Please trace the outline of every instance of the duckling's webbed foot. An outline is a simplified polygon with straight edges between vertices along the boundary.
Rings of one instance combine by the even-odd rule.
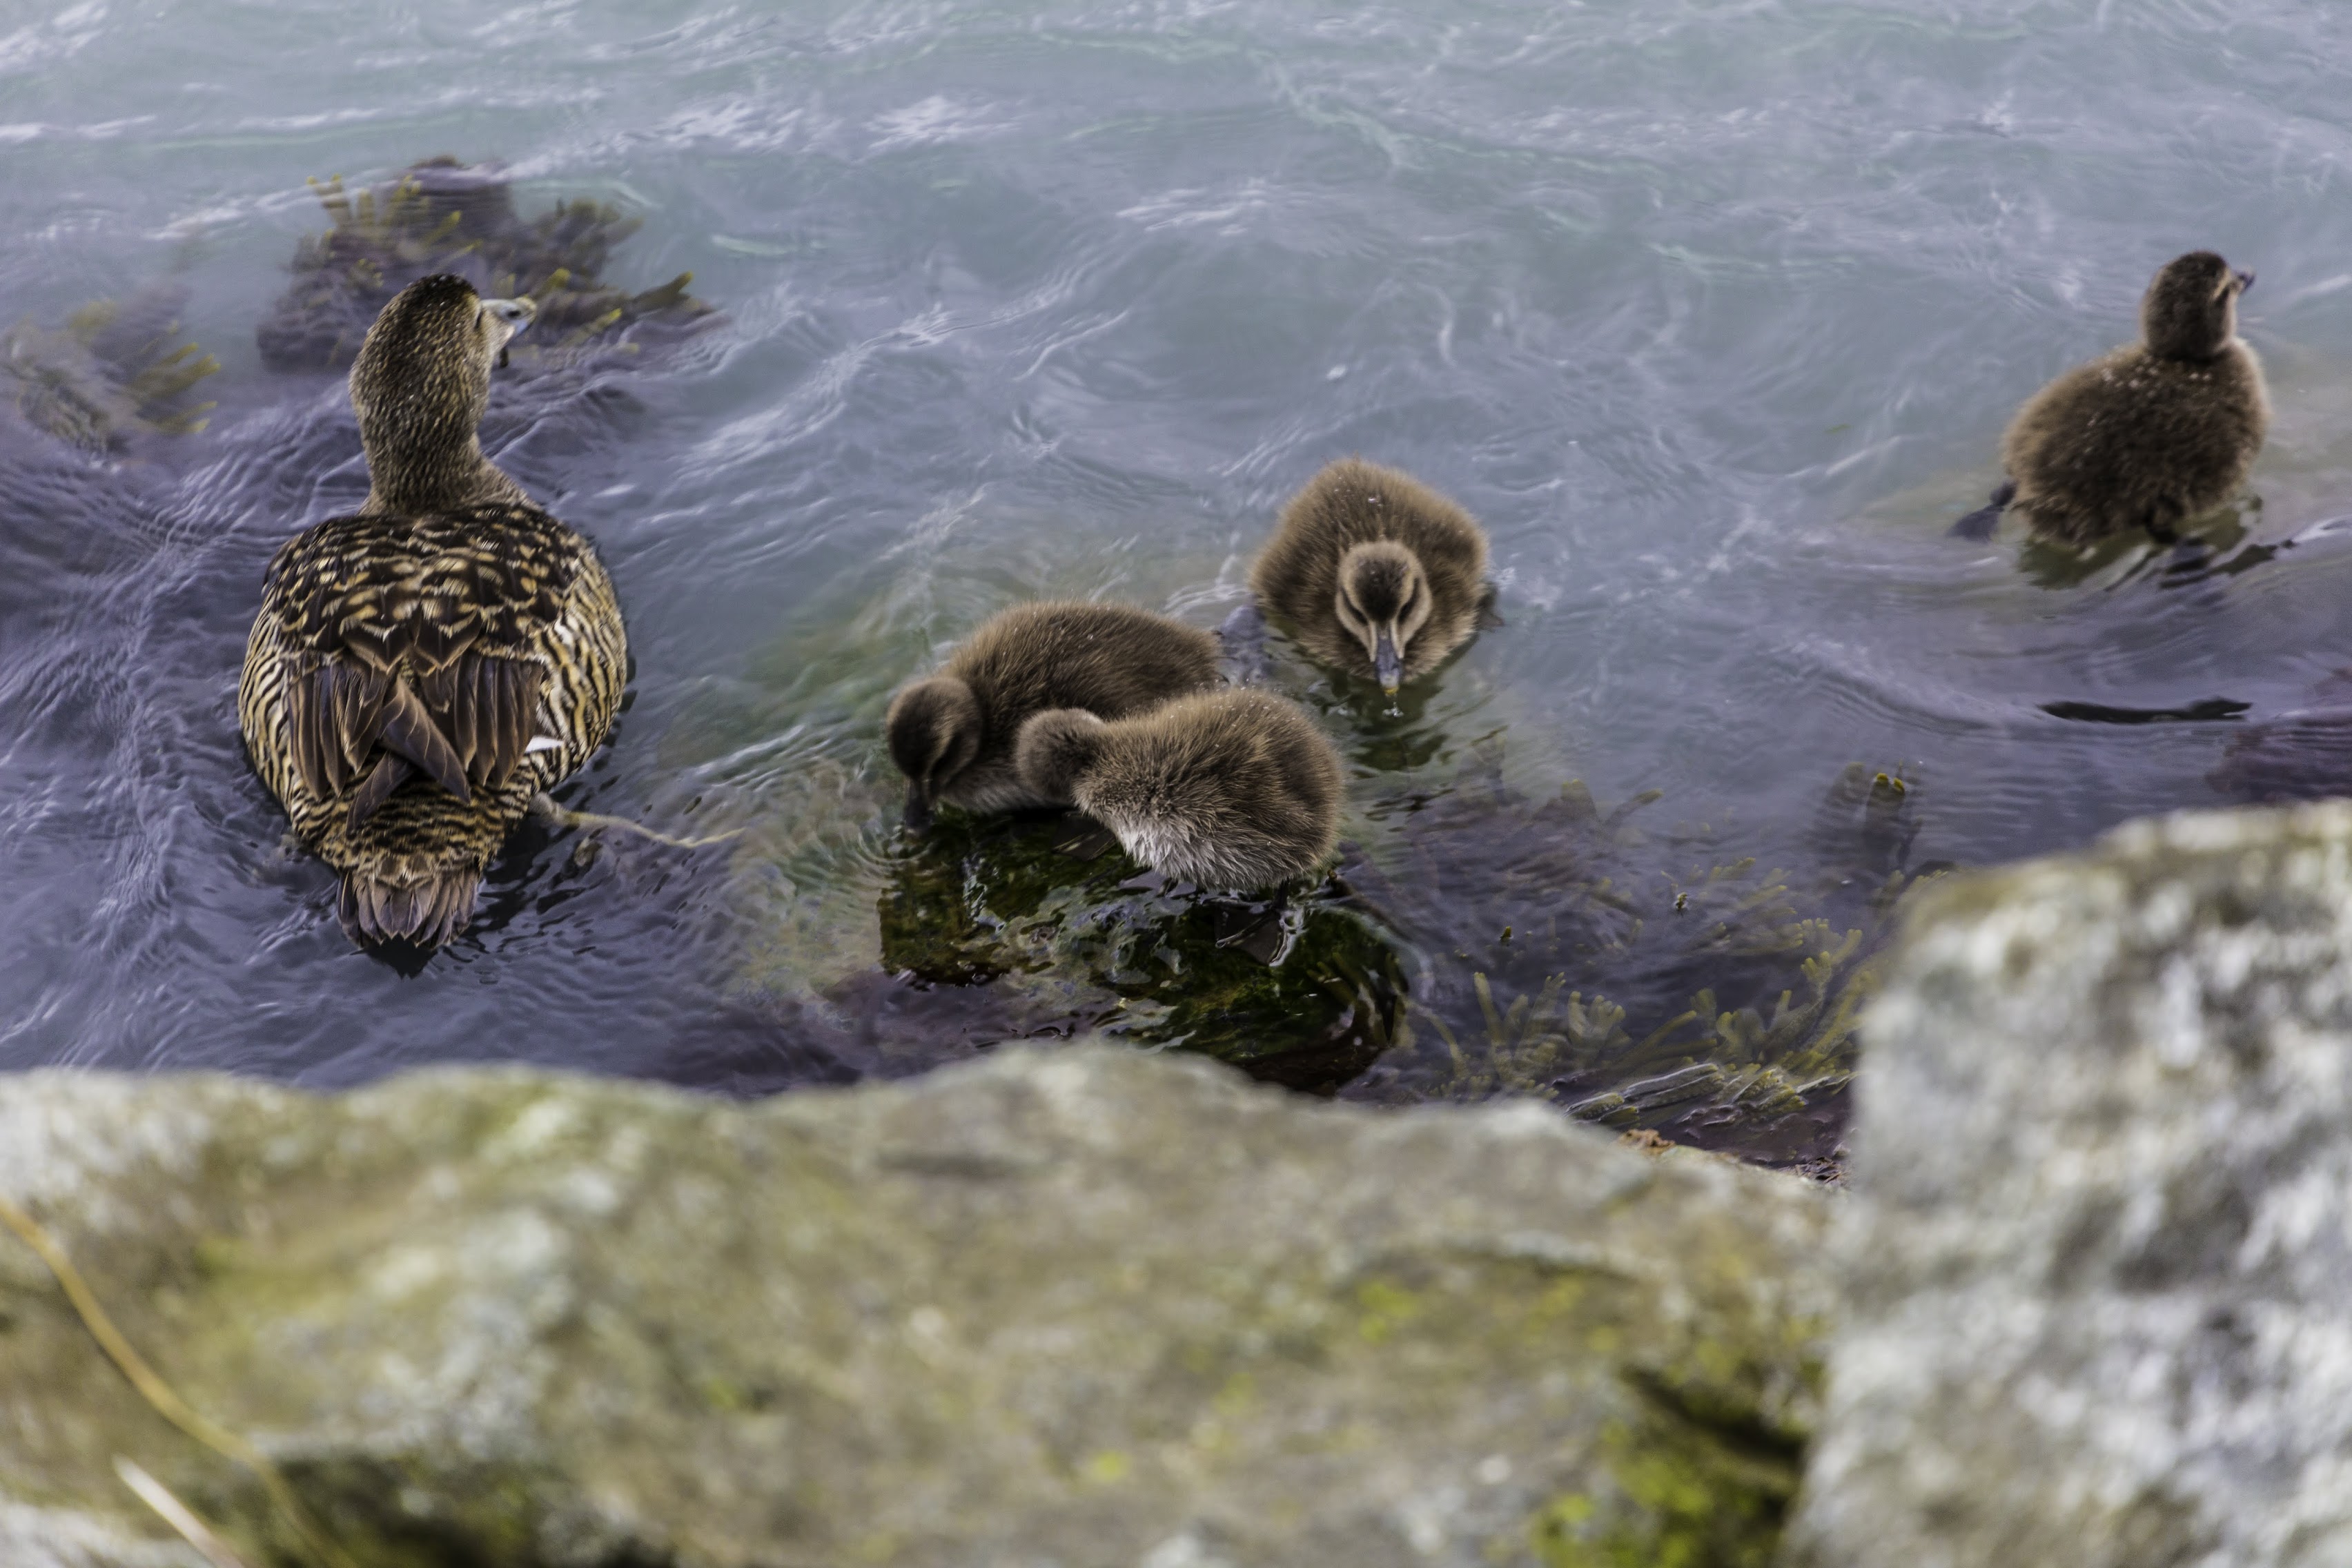
[[[1961,518],[1948,531],[1951,536],[1978,541],[1989,540],[1996,531],[2001,512],[2015,500],[2017,486],[2014,480],[2006,480],[1991,492],[1988,505]]]
[[[1211,906],[1216,946],[1240,951],[1269,967],[1277,966],[1289,952],[1303,927],[1303,911],[1295,910],[1286,889],[1265,901],[1220,899]]]
[[[1053,847],[1055,852],[1076,859],[1091,861],[1118,847],[1119,842],[1110,830],[1090,817],[1077,816],[1066,826],[1066,831],[1057,837]]]
[[[1254,595],[1232,612],[1218,630],[1230,680],[1235,685],[1252,685],[1263,680],[1267,673],[1266,624]]]

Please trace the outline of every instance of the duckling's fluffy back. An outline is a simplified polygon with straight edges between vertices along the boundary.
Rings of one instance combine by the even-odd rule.
[[[1359,641],[1339,624],[1335,607],[1340,560],[1356,544],[1382,540],[1402,543],[1417,556],[1432,594],[1433,613],[1404,651],[1404,671],[1408,679],[1437,666],[1474,634],[1487,592],[1488,551],[1484,531],[1463,507],[1399,470],[1349,458],[1328,464],[1286,503],[1270,540],[1252,567],[1251,585],[1264,609],[1286,621],[1310,655],[1325,663],[1369,671],[1370,659]]]
[[[983,734],[971,763],[940,789],[941,799],[973,810],[993,810],[1040,803],[1019,784],[1012,758],[1019,726],[1032,714],[1053,708],[1081,708],[1108,720],[1122,718],[1179,695],[1216,685],[1221,648],[1214,634],[1152,612],[1126,605],[1045,600],[1006,609],[980,626],[950,655],[940,673],[964,682],[979,706]]]
[[[1075,804],[1112,830],[1131,855],[1168,875],[1210,887],[1238,889],[1271,886],[1309,872],[1328,858],[1336,843],[1343,776],[1338,754],[1307,713],[1293,702],[1258,689],[1222,689],[1169,701],[1141,716],[1104,725],[1070,791]]]
[[[2233,342],[2210,360],[2189,361],[2159,357],[2140,344],[2125,347],[2061,375],[2026,404],[2005,434],[2003,466],[2019,489],[2012,508],[2041,532],[2080,544],[2137,528],[2167,529],[2221,504],[2242,483],[2265,437],[2269,410],[2259,361],[2242,342]]]

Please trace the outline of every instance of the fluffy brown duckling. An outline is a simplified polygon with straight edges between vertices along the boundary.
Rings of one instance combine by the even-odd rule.
[[[2168,540],[2179,524],[2223,502],[2242,482],[2266,433],[2270,407],[2257,356],[2236,335],[2238,298],[2253,281],[2253,273],[2234,271],[2215,252],[2199,251],[2179,257],[2158,271],[2141,302],[2141,340],[2063,374],[2022,405],[2002,441],[2006,479],[1985,508],[1961,520],[1951,531],[1975,540],[1990,537],[2004,507],[2014,508],[2039,534],[2080,546],[2137,527]]]
[[[1034,715],[1021,726],[1015,759],[1024,784],[1040,797],[1074,805],[1108,827],[1134,858],[1172,878],[1222,890],[1245,891],[1278,885],[1312,871],[1327,859],[1335,847],[1343,782],[1341,764],[1330,743],[1297,704],[1260,689],[1227,688],[1176,699],[1136,717],[1108,721],[1079,709],[1051,710]]]
[[[1014,742],[1023,721],[1044,710],[1079,707],[1115,720],[1218,683],[1221,646],[1215,635],[1139,607],[1084,602],[1041,602],[1014,606],[989,619],[952,652],[941,671],[902,687],[892,699],[886,720],[887,742],[893,762],[909,781],[905,819],[908,826],[922,829],[942,802],[979,813],[1058,804],[1026,786],[1013,763]]]
[[[1463,508],[1400,471],[1350,458],[1327,465],[1286,505],[1271,539],[1252,567],[1251,585],[1259,606],[1286,622],[1307,653],[1321,662],[1376,679],[1386,692],[1436,667],[1492,617],[1486,533]]]
[[[373,487],[360,511],[317,523],[280,547],[268,568],[239,684],[240,729],[257,773],[288,813],[299,840],[341,873],[339,919],[355,942],[436,948],[467,927],[486,866],[537,795],[583,765],[605,740],[625,684],[626,640],[612,582],[589,542],[538,506],[481,453],[478,435],[494,363],[536,312],[529,300],[483,300],[465,279],[439,274],[411,284],[384,307],[367,334],[349,378]]]

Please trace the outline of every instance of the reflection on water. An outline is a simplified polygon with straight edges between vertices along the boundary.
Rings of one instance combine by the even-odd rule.
[[[1208,7],[908,4],[503,10],[436,1],[393,15],[171,1],[31,16],[0,43],[13,216],[0,243],[0,1061],[212,1067],[342,1083],[427,1059],[520,1058],[749,1090],[919,1070],[1011,1037],[1124,1014],[1138,1041],[1325,1063],[1292,1079],[1377,1100],[1537,1094],[1600,1121],[1792,1158],[1832,1138],[1891,902],[1918,875],[2072,846],[2137,814],[2336,788],[2352,554],[2352,206],[2336,199],[2352,138],[2335,72],[2352,21],[2325,7],[1926,6],[1371,6],[1349,19],[1271,0]],[[412,980],[349,951],[323,868],[292,854],[235,740],[234,673],[270,551],[366,489],[336,363],[380,291],[440,265],[565,297],[564,331],[525,339],[494,393],[485,447],[606,556],[639,665],[618,736],[562,804],[716,844],[685,849],[607,827],[534,824],[499,862],[477,930]],[[970,840],[904,843],[877,732],[887,692],[1004,604],[1044,594],[1118,596],[1217,626],[1283,499],[1326,461],[1355,452],[1418,473],[1487,524],[1507,622],[1394,700],[1272,646],[1268,681],[1319,715],[1351,769],[1347,857],[1269,966],[1197,899],[1029,842],[1049,824],[961,825]],[[1985,495],[2008,415],[2053,373],[2126,339],[2152,268],[2201,244],[2262,268],[2245,328],[2268,363],[2277,419],[2245,496],[2173,547],[2130,540],[2084,556],[1945,536]],[[1137,979],[1172,960],[1253,963],[1186,997]]]

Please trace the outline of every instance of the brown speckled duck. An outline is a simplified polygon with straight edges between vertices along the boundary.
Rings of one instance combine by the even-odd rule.
[[[2024,405],[2009,427],[2002,445],[2006,479],[1986,507],[1962,519],[1951,531],[1967,538],[1990,538],[2005,506],[2015,510],[2039,534],[2081,546],[2136,528],[2168,540],[2180,523],[2222,503],[2242,482],[2265,437],[2269,411],[2263,376],[2256,355],[2236,335],[2238,297],[2254,281],[2252,272],[2234,272],[2219,254],[2200,250],[2178,258],[2159,270],[2141,301],[2142,339],[2060,375]]]
[[[1288,502],[1252,570],[1251,584],[1259,607],[1286,622],[1308,654],[1323,663],[1374,678],[1388,693],[1440,664],[1491,616],[1486,534],[1464,509],[1402,472],[1356,458],[1328,464]]]
[[[288,812],[298,839],[342,874],[339,918],[355,942],[438,947],[467,926],[486,867],[537,795],[583,766],[605,740],[623,693],[627,664],[624,627],[611,581],[589,542],[538,506],[481,453],[478,435],[494,364],[535,313],[530,300],[483,300],[463,278],[440,274],[411,284],[384,307],[366,336],[349,379],[373,486],[362,509],[308,528],[279,549],[269,565],[239,685],[240,728],[257,773]]]
[[[895,763],[909,781],[905,820],[913,828],[927,826],[936,805],[945,803],[978,813],[1058,804],[1027,788],[1014,766],[1013,745],[1023,721],[1044,709],[1077,708],[1117,719],[1219,682],[1221,645],[1213,634],[1140,608],[1113,604],[1048,601],[1013,606],[989,619],[955,649],[939,673],[909,683],[895,694],[885,719],[887,747]]]

